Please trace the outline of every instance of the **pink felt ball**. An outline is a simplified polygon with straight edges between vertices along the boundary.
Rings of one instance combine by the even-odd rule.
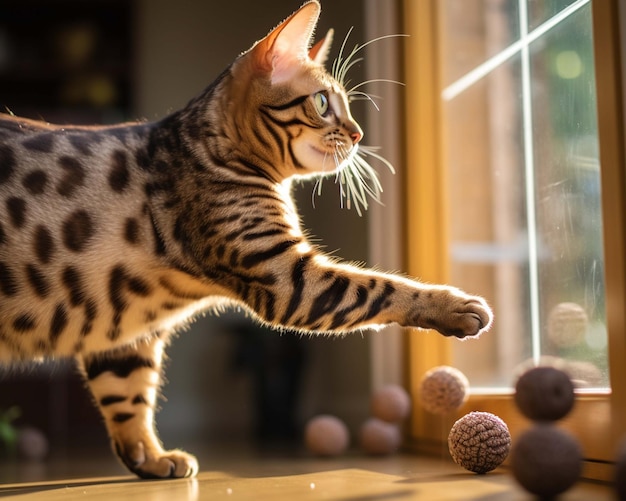
[[[344,452],[347,448],[349,444],[349,434],[348,429],[344,422],[332,415],[320,415],[311,419],[307,424],[305,430],[305,443],[308,449],[316,455],[325,456],[335,456]]]
[[[396,423],[402,421],[408,417],[411,407],[411,403],[409,395],[401,386],[392,384],[383,387],[373,393],[371,405],[372,409],[372,414],[379,419],[392,423]]]
[[[17,446],[18,452],[22,458],[34,461],[42,461],[47,456],[49,449],[49,444],[48,440],[42,431],[36,428],[28,426],[24,426],[18,431]]]
[[[360,440],[362,448],[369,454],[380,455],[387,455],[396,452],[400,446],[401,442],[401,433],[398,425],[375,418],[369,418],[362,426],[360,432]]]
[[[469,382],[466,376],[459,370],[450,366],[439,366],[428,371],[423,377],[421,384],[420,400],[422,405],[428,412],[441,415],[453,412],[461,407],[467,401],[469,394]]]

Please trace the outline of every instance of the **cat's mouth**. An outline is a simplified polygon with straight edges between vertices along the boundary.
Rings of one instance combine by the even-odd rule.
[[[331,161],[333,169],[339,168],[347,161],[348,161],[356,154],[357,146],[347,146],[342,143],[337,143],[335,144],[321,147],[314,145],[310,145],[310,147],[317,156],[323,157],[325,161]]]

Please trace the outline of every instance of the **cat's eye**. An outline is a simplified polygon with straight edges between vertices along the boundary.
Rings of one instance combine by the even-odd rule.
[[[325,116],[328,112],[329,108],[329,103],[327,95],[323,92],[318,92],[313,96],[315,105],[317,111],[321,116]]]

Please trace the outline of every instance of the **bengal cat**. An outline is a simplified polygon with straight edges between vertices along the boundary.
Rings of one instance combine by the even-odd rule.
[[[130,471],[145,478],[188,477],[198,473],[197,459],[181,450],[165,451],[156,434],[154,416],[160,383],[163,351],[171,332],[199,312],[226,304],[242,305],[263,323],[307,333],[339,333],[396,323],[407,327],[430,328],[460,338],[478,335],[489,328],[493,316],[485,301],[448,286],[426,285],[400,276],[372,271],[328,258],[305,238],[290,193],[290,182],[296,178],[341,172],[346,190],[358,204],[359,196],[370,189],[365,183],[368,172],[358,147],[363,133],[350,114],[348,95],[342,84],[347,60],[328,73],[324,68],[332,33],[309,49],[320,8],[318,1],[310,1],[234,61],[206,90],[183,109],[153,123],[128,123],[110,127],[57,126],[6,115],[0,117],[0,360],[5,362],[75,356],[104,419],[115,452]]]

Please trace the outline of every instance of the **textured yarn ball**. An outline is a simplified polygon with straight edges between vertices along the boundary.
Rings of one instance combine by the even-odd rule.
[[[387,385],[376,391],[372,396],[371,406],[373,415],[381,420],[393,423],[401,422],[408,417],[411,406],[410,398],[405,389],[398,385]]]
[[[377,455],[386,455],[394,453],[399,449],[401,442],[401,434],[398,424],[391,423],[375,418],[369,418],[362,426],[360,432],[360,440],[361,446],[366,453]]]
[[[347,448],[349,444],[349,432],[347,427],[343,421],[336,417],[331,415],[320,415],[310,419],[306,426],[304,437],[307,448],[316,455],[325,456],[335,456],[344,452]]]
[[[582,452],[576,438],[548,423],[539,423],[522,433],[516,440],[511,453],[511,464],[513,475],[519,484],[529,492],[543,498],[550,498],[564,492],[574,484],[580,476],[582,468]]]
[[[420,397],[423,407],[429,412],[435,414],[444,414],[449,413],[458,409],[464,404],[468,397],[469,387],[469,382],[466,376],[462,372],[455,368],[448,366],[440,366],[429,370],[424,376],[422,380]]]
[[[536,367],[525,372],[518,380],[516,384],[515,401],[521,412],[531,420],[542,421],[554,421],[562,418],[570,412],[575,402],[574,386],[570,378],[565,372],[553,367]]]
[[[507,426],[501,418],[490,413],[484,412],[471,412],[458,420],[453,426],[448,437],[448,446],[450,454],[455,463],[470,471],[481,474],[486,473],[496,468],[507,458],[511,445],[511,437]]]
[[[557,304],[551,311],[548,318],[548,337],[553,344],[559,347],[570,347],[579,344],[584,338],[586,334],[588,326],[588,317],[583,307],[575,303],[569,302]]]

